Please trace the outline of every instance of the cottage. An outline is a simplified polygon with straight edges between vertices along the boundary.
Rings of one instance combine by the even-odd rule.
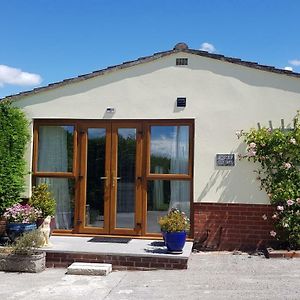
[[[262,219],[262,215],[272,210],[266,193],[260,190],[253,168],[247,161],[238,161],[237,154],[246,152],[244,143],[235,136],[236,130],[255,128],[258,122],[267,127],[270,119],[274,127],[280,126],[280,119],[292,120],[300,104],[300,74],[233,58],[190,49],[183,43],[178,43],[173,50],[163,52],[52,84],[26,92],[6,97],[23,110],[31,121],[32,141],[27,153],[28,167],[33,172],[28,176],[26,198],[30,196],[31,186],[43,182],[48,183],[57,201],[56,222],[56,233],[63,234],[120,235],[149,237],[158,236],[160,231],[156,220],[174,206],[186,212],[192,220],[191,236],[210,249],[256,248],[269,239],[270,224]]]

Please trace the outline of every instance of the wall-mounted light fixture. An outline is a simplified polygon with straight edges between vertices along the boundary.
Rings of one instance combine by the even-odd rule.
[[[186,107],[186,98],[184,97],[178,97],[176,102],[176,106],[179,107]]]
[[[115,108],[111,107],[107,107],[109,108],[106,108],[106,113],[115,113],[116,109],[115,111]]]

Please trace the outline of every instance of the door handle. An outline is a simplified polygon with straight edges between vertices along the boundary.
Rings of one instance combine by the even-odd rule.
[[[109,180],[107,179],[110,179],[106,176],[99,177],[101,178],[99,179],[103,180],[107,181],[105,183],[105,187],[108,188],[109,184]]]

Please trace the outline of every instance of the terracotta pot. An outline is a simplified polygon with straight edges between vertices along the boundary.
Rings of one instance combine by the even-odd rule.
[[[0,218],[0,237],[5,235],[6,233],[6,220],[4,218]]]

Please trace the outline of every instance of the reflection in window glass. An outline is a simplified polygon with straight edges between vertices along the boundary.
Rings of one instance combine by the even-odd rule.
[[[56,201],[56,212],[55,217],[56,229],[72,229],[74,226],[74,180],[66,178],[36,178],[36,184],[44,183],[48,184],[48,187],[53,196]]]
[[[119,228],[135,228],[135,193],[136,185],[135,187],[136,175],[136,128],[118,128],[118,168],[117,197],[117,204],[116,227]]]
[[[39,136],[38,147],[38,166],[37,168],[39,172],[72,172],[73,158],[73,148],[74,126],[39,126],[39,131],[38,138]]]
[[[87,178],[85,214],[85,226],[94,227],[99,227],[103,228],[104,224],[104,199],[105,187],[106,179],[104,179],[105,175],[105,160],[106,138],[106,128],[88,128],[88,138],[87,161]]]
[[[188,174],[189,150],[189,126],[151,126],[150,129],[151,134],[150,151],[151,158],[150,167],[150,172],[157,174],[161,173],[164,174]]]
[[[160,227],[158,221],[160,217],[166,215],[171,208],[175,208],[179,209],[184,212],[189,216],[190,214],[190,181],[170,180],[154,180],[148,181],[147,202],[147,233],[155,233],[160,232]]]

